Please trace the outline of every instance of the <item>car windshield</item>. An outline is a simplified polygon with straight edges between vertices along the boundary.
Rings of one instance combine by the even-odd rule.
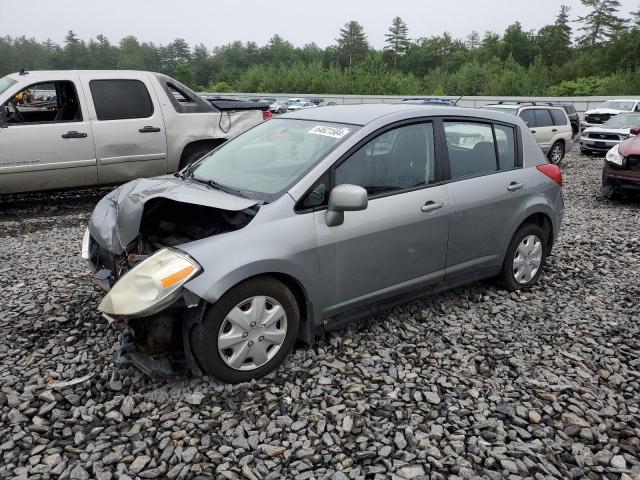
[[[1,94],[5,91],[12,85],[18,82],[16,82],[16,81],[5,76],[5,77],[0,78],[0,94]]]
[[[338,145],[360,128],[352,125],[314,121],[286,119],[272,119],[261,124],[220,147],[206,156],[193,167],[192,174],[196,180],[211,183],[225,189],[231,189],[251,198],[255,197],[266,200],[270,196],[283,190],[289,186]]]
[[[620,114],[611,118],[611,119],[604,123],[607,127],[620,128],[629,128],[640,124],[640,114]]]
[[[608,109],[612,109],[626,111],[632,111],[636,103],[632,101],[610,100],[601,104],[598,108]]]
[[[518,107],[508,107],[488,106],[484,106],[483,109],[491,110],[499,112],[507,113],[508,114],[517,115],[518,111]]]

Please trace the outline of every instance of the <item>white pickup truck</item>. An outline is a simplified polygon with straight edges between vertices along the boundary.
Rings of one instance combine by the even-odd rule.
[[[157,73],[136,71],[25,71],[0,78],[0,194],[86,186],[116,184],[140,177],[149,177],[174,172],[231,138],[270,117],[267,104],[205,99],[172,78]]]

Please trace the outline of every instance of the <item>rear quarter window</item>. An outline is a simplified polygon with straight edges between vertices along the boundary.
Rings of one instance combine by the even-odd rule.
[[[144,83],[140,80],[128,79],[114,79],[112,80],[91,80],[89,84],[97,117],[100,121],[109,120],[147,118],[153,115],[154,110],[152,100]]]

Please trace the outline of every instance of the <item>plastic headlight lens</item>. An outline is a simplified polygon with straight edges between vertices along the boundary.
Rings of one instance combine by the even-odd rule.
[[[624,157],[619,153],[619,149],[618,144],[611,149],[607,152],[606,157],[606,161],[613,164],[617,165],[622,166],[624,161]]]
[[[182,285],[201,271],[201,267],[188,255],[180,251],[169,249],[162,249],[135,267],[118,280],[101,302],[98,309],[106,314],[124,316],[140,314],[172,298],[178,291]]]
[[[86,228],[83,238],[82,242],[81,253],[81,257],[85,260],[89,260],[89,251],[90,237],[90,233],[88,228]]]

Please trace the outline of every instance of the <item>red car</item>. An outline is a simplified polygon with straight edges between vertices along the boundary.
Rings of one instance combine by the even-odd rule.
[[[630,133],[634,136],[613,147],[606,155],[605,159],[605,163],[602,174],[602,196],[609,199],[613,198],[623,191],[640,190],[640,126],[631,128]]]

